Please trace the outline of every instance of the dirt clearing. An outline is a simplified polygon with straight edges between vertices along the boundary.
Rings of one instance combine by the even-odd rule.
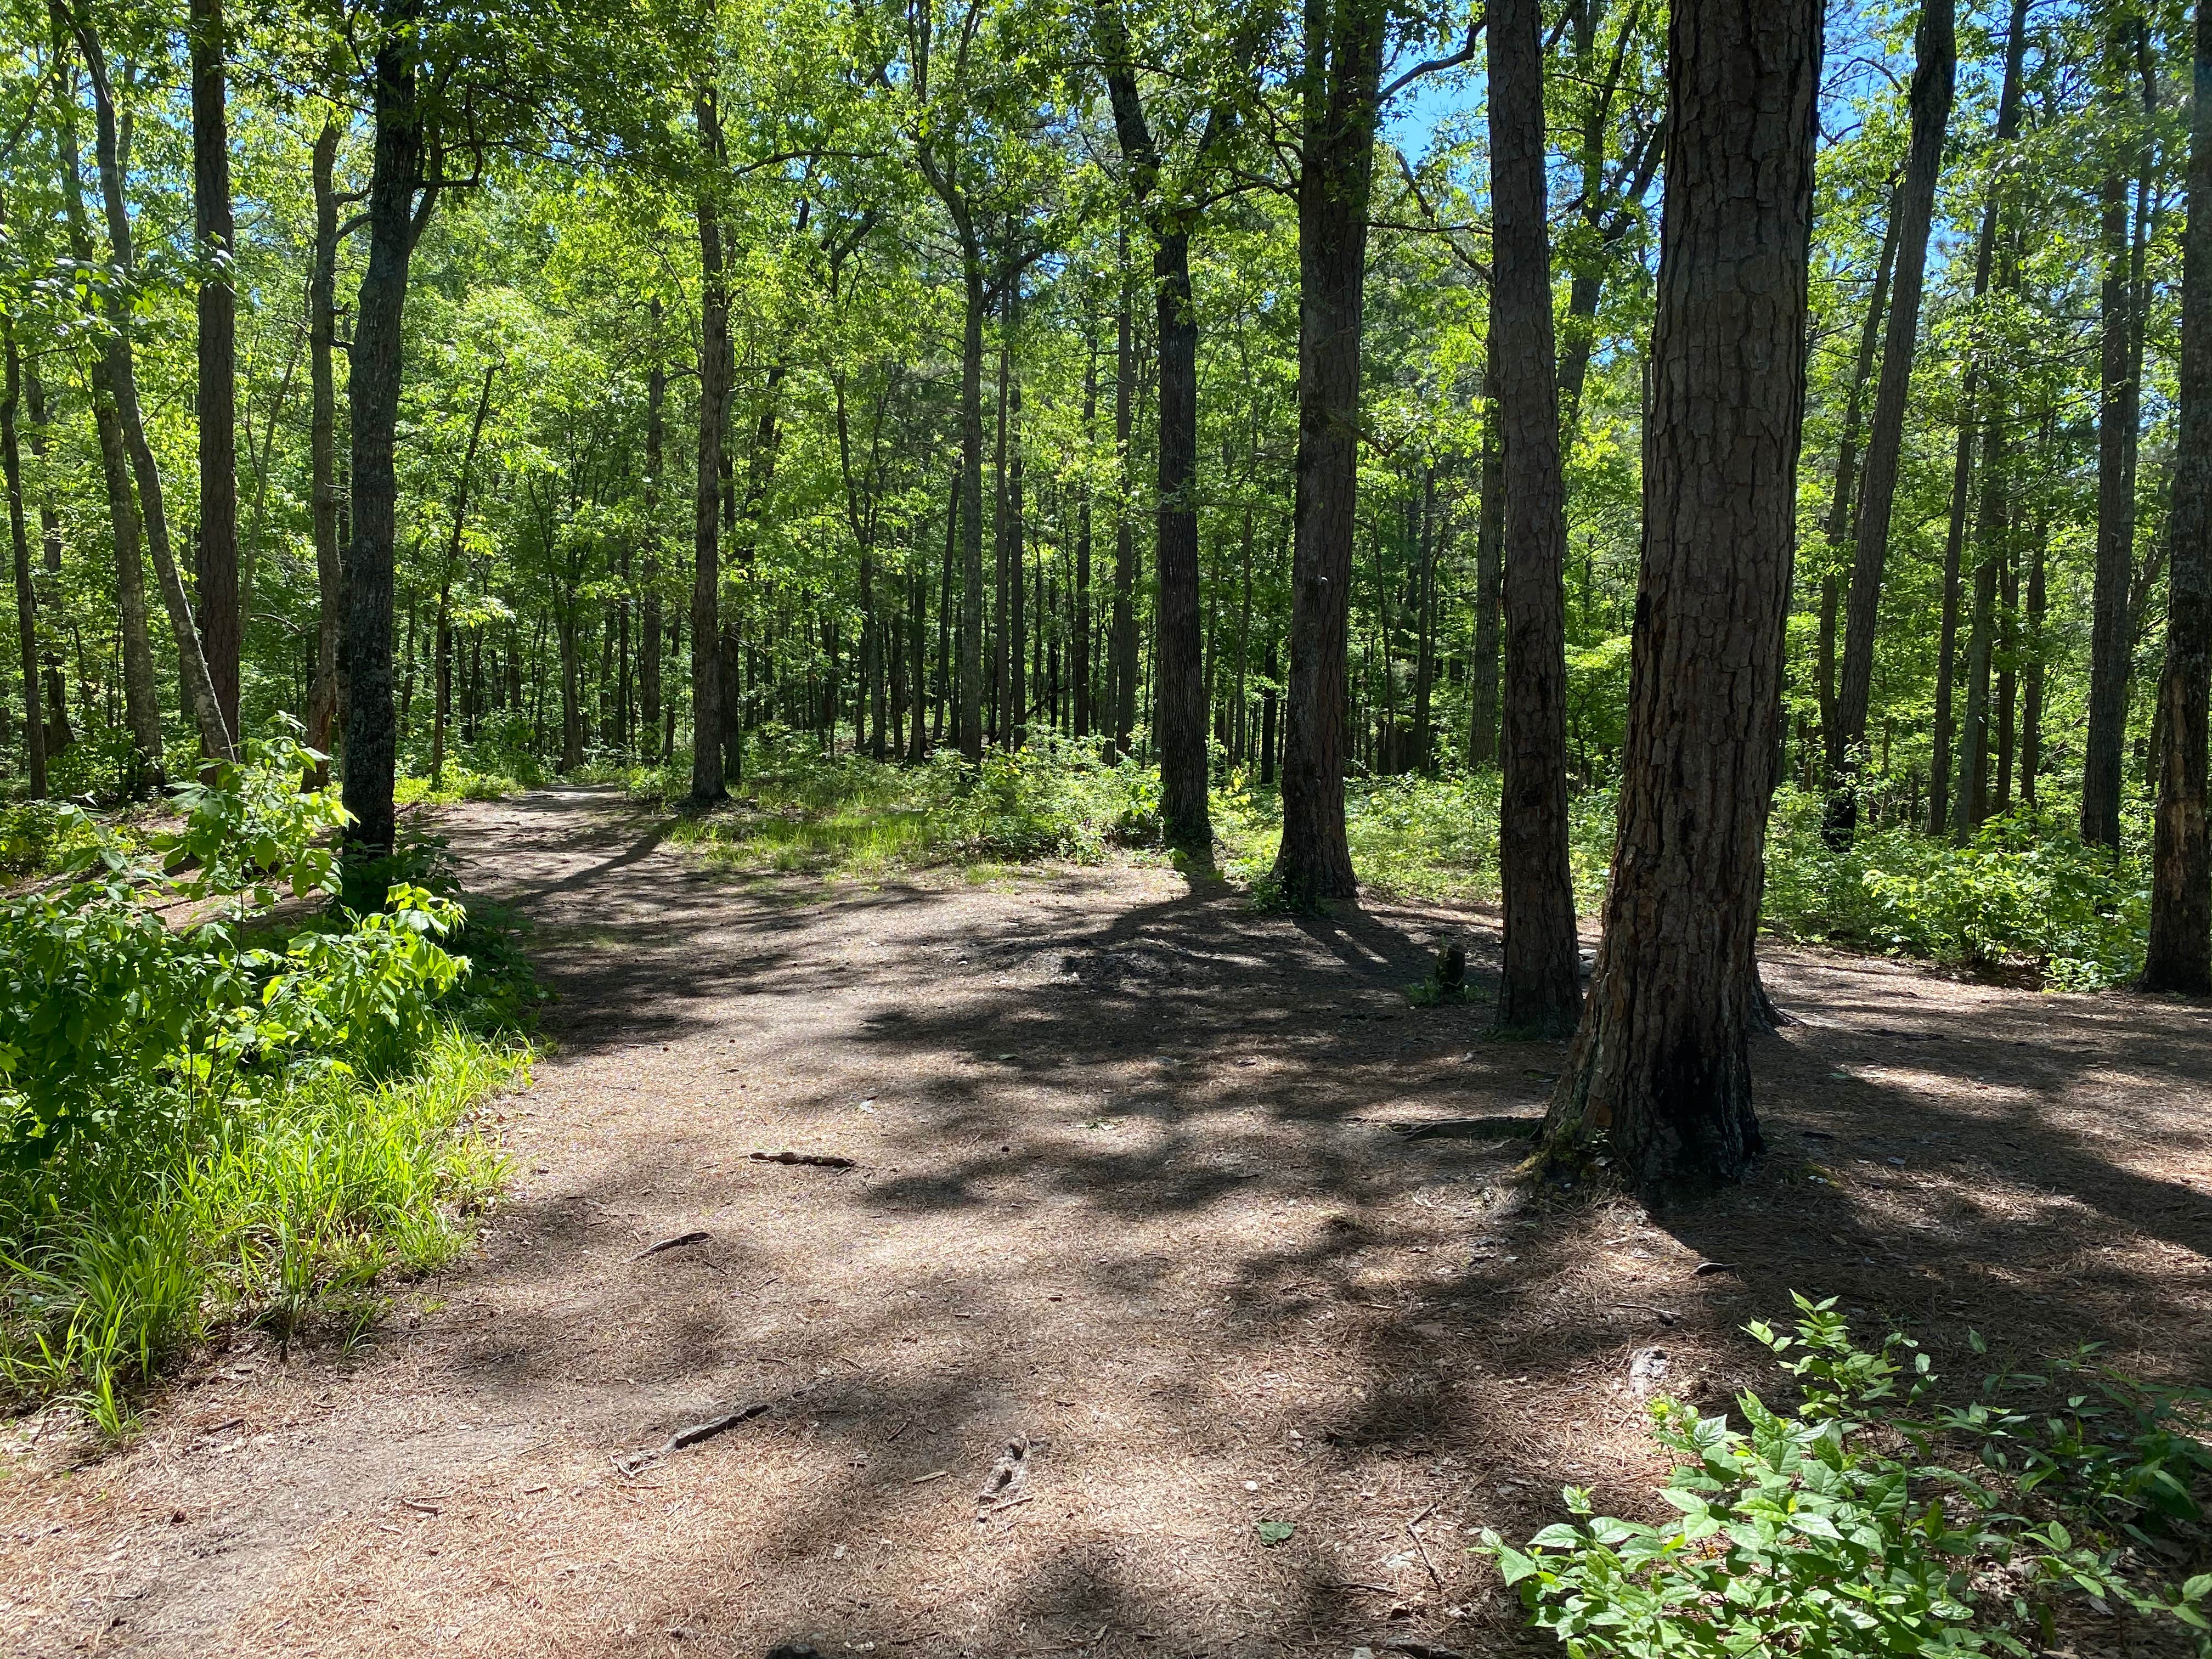
[[[1656,1474],[1643,1404],[1652,1387],[1714,1404],[1775,1376],[1741,1322],[1786,1316],[1792,1287],[1914,1328],[1949,1373],[1978,1375],[1966,1328],[2021,1354],[2094,1340],[2150,1374],[2212,1374],[2212,1009],[2161,999],[2060,997],[1962,983],[1887,962],[1777,950],[1767,983],[1796,1022],[1755,1051],[1767,1158],[1746,1188],[1651,1218],[1629,1201],[1555,1212],[1517,1200],[1505,1183],[1565,1046],[1480,1042],[1486,1008],[1407,1006],[1440,941],[1465,939],[1478,985],[1495,965],[1493,916],[1380,903],[1319,922],[1254,915],[1229,890],[1143,863],[859,888],[720,872],[660,846],[663,823],[610,792],[564,788],[443,815],[470,881],[532,916],[557,1051],[501,1110],[517,1178],[472,1255],[399,1293],[394,1318],[354,1355],[243,1343],[194,1369],[151,1408],[140,1441],[100,1457],[50,1415],[19,1426],[0,1475],[0,1646],[20,1654],[914,1655],[1268,1656],[1505,1648],[1517,1609],[1464,1547],[1483,1525],[1522,1533],[1554,1517],[1563,1482],[1640,1510]]]

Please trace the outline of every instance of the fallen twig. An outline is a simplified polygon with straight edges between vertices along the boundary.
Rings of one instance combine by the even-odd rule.
[[[441,1507],[404,1496],[398,1499],[403,1505],[423,1513],[434,1516],[441,1513]]]
[[[663,1456],[702,1442],[768,1412],[772,1402],[760,1401],[728,1413],[677,1430],[660,1447],[613,1459],[617,1470],[626,1477],[633,1476]]]
[[[1035,1501],[1035,1494],[1024,1494],[979,1510],[977,1518],[981,1521],[1002,1510],[1028,1504]]]
[[[756,1152],[748,1155],[751,1160],[792,1165],[808,1165],[840,1170],[855,1167],[854,1159],[836,1155],[803,1154],[787,1150],[777,1153]]]
[[[641,1261],[659,1253],[687,1245],[708,1241],[712,1236],[710,1232],[702,1230],[696,1230],[663,1239],[649,1245],[631,1258],[633,1261]]]
[[[1421,1559],[1440,1595],[1444,1591],[1443,1583],[1417,1531],[1418,1526],[1433,1512],[1437,1504],[1432,1502],[1420,1514],[1406,1525],[1408,1534],[1415,1543]]]

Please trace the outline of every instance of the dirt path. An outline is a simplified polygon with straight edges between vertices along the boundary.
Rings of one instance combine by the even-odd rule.
[[[448,816],[471,878],[534,916],[558,1049],[505,1124],[519,1178],[475,1255],[404,1297],[401,1315],[355,1357],[235,1349],[172,1392],[130,1451],[75,1466],[21,1444],[0,1479],[0,1646],[13,1653],[612,1655],[918,1654],[1340,1655],[1396,1640],[1498,1652],[1508,1609],[1463,1546],[1479,1528],[1540,1525],[1565,1480],[1637,1506],[1656,1470],[1626,1369],[1639,1349],[1663,1349],[1668,1388],[1710,1401],[1771,1377],[1738,1327],[1807,1288],[1916,1325],[1962,1374],[1964,1325],[2028,1349],[2094,1338],[2149,1370],[2212,1372],[2212,1009],[2123,996],[2065,998],[1963,985],[1879,961],[1780,951],[1767,977],[1796,1023],[1757,1052],[1770,1157],[1747,1188],[1654,1219],[1630,1203],[1547,1214],[1505,1194],[1517,1143],[1388,1127],[1537,1111],[1562,1047],[1478,1043],[1481,1009],[1413,1010],[1401,994],[1447,934],[1495,961],[1488,918],[1380,905],[1325,923],[1262,917],[1158,866],[1042,872],[999,887],[749,883],[660,848],[660,824],[608,793],[560,789]],[[765,1401],[767,1413],[624,1478],[612,1462],[704,1418]],[[978,1493],[1013,1438],[1025,1468],[979,1517]],[[781,1150],[853,1158],[851,1170],[754,1161]],[[696,1230],[708,1239],[637,1259],[647,1243]],[[1296,1528],[1269,1548],[1259,1521]]]

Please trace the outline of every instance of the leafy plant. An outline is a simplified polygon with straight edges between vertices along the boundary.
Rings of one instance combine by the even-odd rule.
[[[1815,1304],[1800,1296],[1794,1335],[1750,1327],[1800,1383],[1802,1402],[1784,1416],[1747,1391],[1735,1402],[1745,1428],[1665,1399],[1654,1403],[1655,1437],[1680,1459],[1658,1498],[1675,1516],[1654,1524],[1596,1514],[1586,1490],[1562,1492],[1571,1515],[1516,1548],[1487,1530],[1479,1547],[1518,1590],[1533,1621],[1576,1656],[1901,1655],[2027,1654],[2029,1632],[2047,1638],[2059,1601],[2078,1595],[2205,1630],[2212,1573],[2168,1584],[2112,1535],[2108,1492],[2174,1493],[2155,1474],[2181,1462],[2201,1473],[2206,1448],[2167,1412],[2136,1441],[2109,1441],[2084,1465],[2081,1434],[2065,1419],[1966,1409],[1923,1424],[1898,1414],[1933,1382],[1926,1354],[1914,1353],[1909,1374],[1899,1360],[1913,1345],[1894,1334],[1876,1352],[1856,1347],[1832,1300]]]

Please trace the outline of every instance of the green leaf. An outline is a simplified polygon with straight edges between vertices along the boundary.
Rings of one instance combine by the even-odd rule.
[[[1257,1522],[1255,1529],[1260,1541],[1264,1547],[1274,1547],[1290,1539],[1295,1532],[1295,1523],[1284,1521],[1263,1520]]]

